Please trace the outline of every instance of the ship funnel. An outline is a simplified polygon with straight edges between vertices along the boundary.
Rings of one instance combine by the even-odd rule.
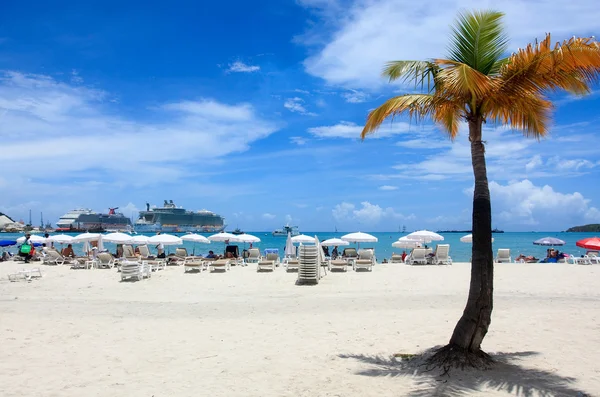
[[[151,204],[147,203],[146,204],[147,211],[150,211],[150,205]]]

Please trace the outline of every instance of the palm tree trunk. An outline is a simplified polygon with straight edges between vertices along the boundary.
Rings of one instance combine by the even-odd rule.
[[[493,303],[493,254],[491,240],[492,236],[491,229],[491,206],[485,159],[485,148],[481,140],[482,118],[476,118],[469,121],[469,133],[471,144],[471,153],[475,184],[473,200],[472,225],[473,240],[472,249],[471,279],[467,303],[462,316],[458,322],[451,337],[450,344],[470,352],[479,352],[481,344],[490,326]]]

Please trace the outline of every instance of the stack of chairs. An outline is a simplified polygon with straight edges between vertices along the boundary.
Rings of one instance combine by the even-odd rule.
[[[299,263],[297,284],[318,284],[320,278],[321,264],[321,257],[319,253],[320,245],[311,246],[313,245],[304,245],[299,247],[298,254]]]
[[[138,280],[142,280],[145,278],[151,278],[151,270],[150,266],[143,262],[125,260],[121,262],[121,281],[122,281],[128,278],[134,278]]]

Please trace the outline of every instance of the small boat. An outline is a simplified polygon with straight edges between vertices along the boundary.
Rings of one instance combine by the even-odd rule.
[[[235,230],[231,232],[231,233],[235,235],[240,235],[245,233],[241,230],[242,229],[237,228]]]
[[[293,237],[299,235],[300,233],[298,229],[298,226],[293,226],[285,225],[283,228],[274,230],[272,233],[273,236],[287,236],[289,232],[289,234]]]

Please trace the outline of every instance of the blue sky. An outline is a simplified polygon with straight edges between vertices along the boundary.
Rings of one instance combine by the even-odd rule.
[[[472,181],[468,140],[464,133],[452,144],[430,123],[417,125],[401,118],[384,125],[378,133],[361,143],[359,134],[367,113],[386,98],[407,91],[400,85],[389,85],[379,75],[384,62],[395,59],[421,59],[445,56],[449,26],[459,10],[497,5],[490,1],[446,0],[429,4],[400,0],[325,1],[321,0],[274,1],[245,2],[63,2],[59,4],[4,1],[0,15],[0,192],[0,210],[17,219],[27,219],[30,208],[36,224],[41,210],[51,222],[72,208],[84,207],[102,211],[117,205],[130,217],[147,202],[158,205],[166,198],[192,210],[206,208],[225,216],[231,228],[268,231],[289,222],[306,231],[339,230],[395,231],[403,224],[409,229],[470,228]],[[560,230],[575,225],[600,221],[598,176],[600,149],[597,144],[600,97],[597,88],[586,99],[557,94],[554,124],[550,136],[538,143],[500,126],[487,126],[485,133],[494,225],[509,231]],[[595,2],[524,1],[506,0],[502,4],[513,51],[551,31],[556,41],[575,35],[598,35],[600,11]]]

